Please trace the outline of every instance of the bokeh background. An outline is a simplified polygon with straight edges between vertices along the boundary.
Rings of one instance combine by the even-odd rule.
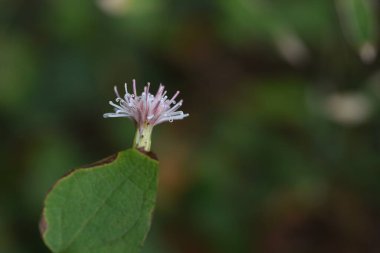
[[[347,253],[380,252],[380,65],[377,59],[379,2],[369,0],[191,0],[1,0],[0,8],[0,253],[48,253],[39,236],[38,223],[45,193],[56,180],[70,169],[93,162],[132,145],[134,125],[126,119],[103,119],[102,114],[111,110],[108,101],[114,99],[113,86],[136,79],[140,90],[149,80],[155,88],[162,82],[172,95],[178,89],[185,101],[183,110],[191,115],[183,121],[161,125],[154,130],[153,147],[161,162],[159,197],[152,228],[142,253],[238,253],[252,252],[275,253],[322,252]]]

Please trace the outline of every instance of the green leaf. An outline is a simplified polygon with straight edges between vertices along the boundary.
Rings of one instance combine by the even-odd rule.
[[[355,48],[356,46],[363,61],[369,62],[373,61],[376,56],[377,50],[375,46],[377,42],[377,19],[375,9],[376,11],[373,1],[367,0],[336,0],[337,6],[337,10],[341,21],[342,27],[347,39]]]
[[[158,162],[134,149],[129,149],[90,166],[77,169],[60,179],[48,194],[45,200],[43,214],[40,225],[42,236],[45,243],[54,253],[132,253],[139,252],[149,229],[156,198],[158,175]]]

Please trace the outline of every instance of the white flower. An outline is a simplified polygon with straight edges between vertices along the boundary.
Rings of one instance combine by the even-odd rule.
[[[115,113],[108,113],[104,114],[104,118],[117,117],[124,117],[129,118],[136,122],[138,129],[138,133],[136,133],[135,142],[135,147],[141,147],[148,151],[150,148],[150,137],[153,126],[157,125],[166,121],[171,122],[175,120],[180,120],[190,115],[177,110],[182,106],[183,100],[180,100],[177,104],[175,100],[179,93],[179,91],[176,92],[174,96],[170,99],[166,96],[166,92],[163,85],[160,85],[156,95],[149,93],[150,83],[145,86],[144,90],[140,96],[137,95],[135,79],[133,81],[133,93],[128,92],[127,84],[125,84],[125,95],[121,98],[116,86],[114,87],[115,93],[117,97],[114,104],[113,100],[109,102],[114,108]],[[148,143],[140,143],[143,141]],[[148,140],[144,139],[148,138]]]

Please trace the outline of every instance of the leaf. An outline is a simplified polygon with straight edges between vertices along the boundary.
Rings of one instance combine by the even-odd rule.
[[[341,24],[347,39],[353,46],[357,47],[362,60],[366,62],[370,62],[374,60],[376,56],[377,50],[375,46],[377,42],[377,25],[376,27],[377,20],[376,16],[375,7],[372,1],[368,0],[336,0],[337,9],[341,22]]]
[[[139,252],[149,229],[156,198],[158,175],[158,162],[134,149],[129,149],[101,161],[86,168],[79,168],[60,179],[53,187],[46,197],[40,227],[42,236],[45,243],[54,253],[132,253]]]

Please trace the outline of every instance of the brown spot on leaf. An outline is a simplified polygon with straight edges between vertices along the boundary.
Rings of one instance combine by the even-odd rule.
[[[111,163],[117,158],[117,154],[113,154],[113,155],[107,157],[94,163],[82,166],[80,167],[82,168],[86,168],[98,166],[103,165],[110,163]]]
[[[45,218],[44,211],[42,212],[42,216],[40,220],[39,225],[40,234],[43,236],[44,236],[44,234],[47,228],[47,223]]]
[[[137,148],[137,150],[145,155],[146,155],[152,159],[158,161],[158,157],[157,156],[154,152],[150,151],[149,152],[144,150],[143,148]]]

